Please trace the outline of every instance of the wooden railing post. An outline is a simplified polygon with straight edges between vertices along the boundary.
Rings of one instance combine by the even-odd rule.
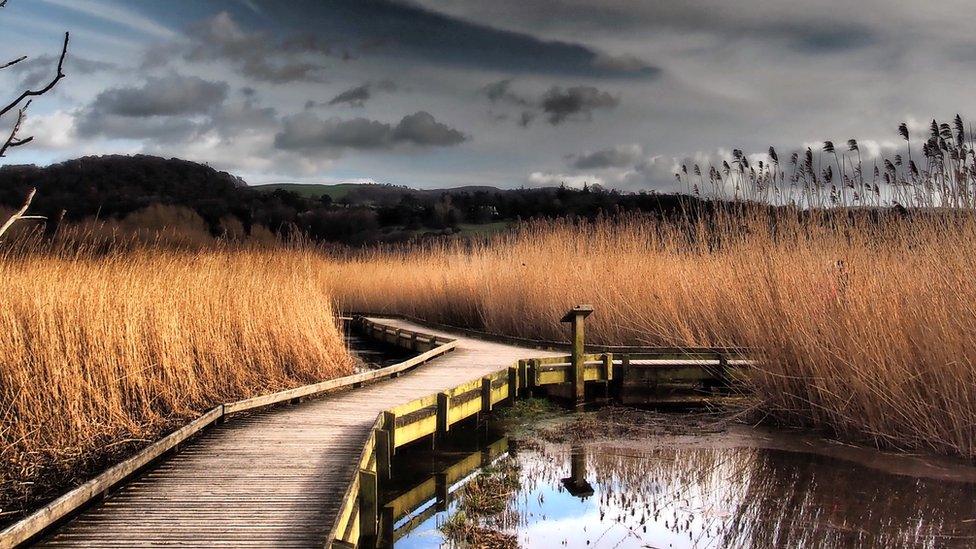
[[[482,403],[481,412],[486,413],[491,412],[492,408],[491,396],[492,390],[492,378],[487,376],[482,378],[481,387],[481,399]]]
[[[518,369],[515,365],[508,368],[508,387],[510,404],[514,404],[515,400],[517,399],[519,386],[518,385],[519,382]]]
[[[450,396],[445,391],[437,394],[437,431],[440,435],[448,432],[450,427],[449,415],[450,407]]]
[[[375,448],[377,464],[377,473],[380,479],[385,481],[391,479],[392,444],[390,431],[383,429],[374,429],[375,441]]]
[[[359,472],[359,521],[360,535],[366,539],[364,546],[374,545],[377,533],[378,511],[378,489],[377,474],[371,471],[361,469]]]
[[[585,344],[584,319],[594,311],[591,305],[577,305],[562,318],[560,322],[571,323],[572,329],[572,354],[571,358],[572,374],[573,398],[577,406],[583,403],[585,396]]]
[[[389,480],[392,476],[392,462],[396,449],[396,415],[389,411],[383,411],[382,429],[376,430],[376,442],[377,470],[379,477],[383,480]]]

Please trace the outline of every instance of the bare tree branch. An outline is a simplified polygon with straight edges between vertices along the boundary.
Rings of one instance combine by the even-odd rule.
[[[36,191],[33,187],[29,192],[25,202],[21,209],[13,214],[0,228],[0,238],[17,220],[28,219],[46,219],[44,216],[31,216],[25,215],[30,206]]]
[[[26,55],[19,58],[6,63],[2,65],[0,65],[0,70],[7,68],[23,61],[27,59]]]
[[[66,32],[55,75],[49,83],[40,89],[34,90],[28,89],[23,92],[14,100],[0,110],[0,118],[13,109],[17,109],[16,119],[8,136],[0,142],[0,158],[2,158],[9,149],[25,145],[32,141],[34,137],[19,138],[18,135],[26,118],[26,113],[32,102],[32,98],[43,95],[55,87],[66,76],[63,70],[69,44],[70,34]],[[42,216],[26,215],[37,189],[32,188],[27,195],[24,205],[0,226],[0,238],[16,221],[28,219],[47,219]],[[27,55],[0,65],[0,70],[8,68],[27,59]],[[9,0],[0,0],[0,8],[4,8]]]
[[[9,135],[4,141],[0,142],[0,158],[3,158],[8,149],[20,146],[28,143],[33,140],[33,136],[23,139],[17,137],[20,130],[26,117],[26,110],[30,105],[30,101],[18,110],[17,117]]]
[[[67,54],[69,42],[69,33],[66,31],[62,49],[57,67],[57,72],[55,76],[47,85],[40,89],[36,90],[26,90],[16,99],[0,110],[0,117],[1,117],[26,99],[42,95],[54,88],[60,80],[66,77],[63,71],[63,66]]]

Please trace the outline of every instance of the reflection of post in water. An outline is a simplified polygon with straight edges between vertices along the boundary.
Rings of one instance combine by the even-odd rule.
[[[586,479],[586,449],[581,445],[576,445],[572,448],[571,457],[571,477],[562,479],[562,483],[571,494],[584,500],[595,493],[592,486]]]
[[[437,511],[442,512],[448,510],[449,484],[448,486],[447,474],[444,472],[439,472],[434,474],[435,486],[435,491],[436,507]]]
[[[508,438],[502,437],[490,444],[470,453],[459,456],[450,463],[434,471],[394,497],[385,501],[380,511],[380,526],[378,543],[379,547],[389,547],[394,545],[398,539],[402,537],[436,513],[446,511],[457,494],[449,489],[475,473],[481,468],[491,465],[495,460],[509,452]],[[413,514],[424,505],[428,506],[418,514]],[[397,522],[408,519],[398,526]]]

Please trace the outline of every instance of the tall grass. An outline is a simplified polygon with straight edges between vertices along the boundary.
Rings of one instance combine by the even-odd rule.
[[[952,215],[830,212],[755,209],[678,222],[635,219],[591,224],[537,223],[522,227],[517,233],[478,244],[440,244],[402,249],[375,250],[336,259],[323,271],[327,285],[335,289],[344,309],[397,311],[435,320],[521,336],[552,338],[567,336],[556,320],[574,303],[592,303],[597,311],[588,321],[588,340],[611,344],[670,345],[740,345],[754,348],[763,363],[750,381],[766,412],[786,424],[822,428],[837,436],[900,449],[921,449],[976,458],[976,351],[972,343],[976,327],[976,221],[971,214]]]
[[[35,483],[56,485],[64,474],[73,474],[133,440],[152,440],[168,427],[182,423],[214,405],[349,373],[351,366],[339,329],[329,289],[315,282],[315,253],[304,249],[219,249],[179,251],[146,248],[106,254],[62,249],[28,250],[12,245],[0,257],[0,477],[3,500],[36,493]]]
[[[764,154],[746,154],[740,149],[733,149],[731,156],[718,165],[682,164],[675,174],[677,181],[683,184],[688,193],[698,196],[712,196],[727,200],[744,200],[776,205],[796,205],[815,208],[881,206],[916,208],[946,207],[976,209],[976,139],[972,128],[957,114],[950,123],[932,120],[926,131],[919,131],[902,122],[896,130],[905,145],[893,148],[872,143],[878,150],[866,158],[857,139],[848,139],[843,147],[826,140],[816,151],[811,147],[792,153],[788,161],[781,159],[773,146]]]

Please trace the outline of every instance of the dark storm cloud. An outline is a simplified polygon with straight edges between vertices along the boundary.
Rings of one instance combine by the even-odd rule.
[[[545,93],[542,99],[542,109],[550,123],[554,125],[562,123],[568,119],[580,116],[586,119],[590,118],[594,109],[610,109],[616,107],[619,103],[619,99],[607,92],[602,91],[592,86],[578,86],[565,89],[555,86]]]
[[[389,80],[383,80],[374,84],[369,82],[349,89],[339,94],[329,101],[328,105],[332,106],[342,104],[346,104],[352,107],[363,107],[365,103],[372,97],[374,89],[391,92],[396,90],[396,84]]]
[[[340,93],[328,102],[329,105],[335,105],[345,103],[351,106],[358,107],[362,107],[367,100],[372,96],[368,85],[360,85]]]
[[[252,98],[240,101],[223,103],[215,106],[205,113],[186,112],[175,114],[143,116],[131,116],[92,106],[78,114],[76,132],[81,137],[103,137],[115,139],[129,139],[168,144],[192,143],[205,135],[218,136],[223,143],[231,143],[244,135],[258,133],[271,136],[278,129],[279,121],[276,110],[271,107],[260,107]]]
[[[237,135],[244,132],[260,130],[274,130],[278,125],[278,118],[276,109],[269,107],[259,107],[253,100],[249,99],[239,103],[223,105],[211,115],[206,128],[216,130],[224,139],[232,139]]]
[[[481,92],[488,98],[491,103],[505,103],[526,106],[530,104],[529,100],[511,91],[511,86],[514,80],[513,78],[508,78],[488,84],[482,88]]]
[[[438,121],[424,110],[404,117],[394,126],[390,124],[361,117],[347,120],[336,118],[323,120],[314,115],[296,115],[285,119],[282,130],[275,138],[275,145],[278,149],[309,152],[337,151],[343,149],[369,150],[390,149],[400,145],[408,145],[420,147],[449,146],[460,144],[468,138],[462,133]]]
[[[151,140],[160,143],[181,143],[197,135],[201,130],[200,123],[189,118],[175,116],[144,118],[135,118],[94,110],[87,110],[77,117],[75,130],[78,136],[85,138],[92,137],[103,137],[115,139]]]
[[[487,84],[480,90],[492,105],[508,105],[522,108],[518,121],[520,126],[527,127],[542,113],[550,124],[557,125],[571,119],[580,120],[590,120],[594,110],[615,108],[619,103],[619,99],[612,94],[592,86],[576,86],[565,88],[553,86],[540,97],[535,98],[512,91],[513,77]],[[500,119],[506,119],[506,116],[494,115]]]
[[[49,82],[55,73],[59,58],[49,54],[43,54],[12,66],[9,70],[13,73],[21,76],[21,81],[18,87],[24,89],[36,88],[43,83]],[[101,72],[112,72],[120,70],[117,64],[94,60],[72,54],[65,59],[64,69],[67,74],[82,75],[89,75]]]
[[[797,51],[814,54],[824,53],[841,52],[868,46],[876,43],[879,39],[876,33],[872,30],[863,26],[848,24],[836,24],[830,27],[816,28],[793,26],[794,32],[789,33],[789,41],[792,48]]]
[[[242,75],[257,81],[279,84],[302,81],[309,82],[324,82],[325,66],[319,62],[320,57],[331,54],[331,46],[312,36],[304,34],[294,34],[282,40],[278,40],[266,33],[248,31],[241,27],[228,12],[222,12],[209,19],[190,25],[187,33],[190,43],[173,42],[148,51],[143,64],[148,68],[168,65],[174,56],[180,56],[187,61],[198,62],[218,61],[231,63]]]
[[[660,74],[660,69],[635,57],[617,58],[579,43],[541,39],[527,33],[510,31],[453,17],[422,8],[412,3],[383,0],[298,0],[286,3],[269,0],[254,1],[262,10],[287,26],[313,30],[342,42],[344,47],[371,54],[419,58],[426,62],[522,73],[617,78],[651,78]]]
[[[404,117],[393,131],[392,137],[395,142],[410,143],[421,146],[450,146],[459,144],[466,140],[466,136],[461,132],[435,120],[431,114],[424,111],[421,111]]]
[[[128,117],[142,117],[204,113],[223,102],[227,96],[229,88],[226,82],[212,82],[193,76],[182,76],[175,73],[162,77],[150,77],[141,87],[127,87],[110,89],[99,94],[91,106],[92,110],[107,114]]]
[[[243,107],[224,107],[229,89],[228,83],[208,81],[197,77],[171,73],[162,77],[148,77],[142,86],[113,88],[100,93],[91,104],[78,113],[76,132],[83,137],[98,136],[125,139],[142,139],[170,143],[188,140],[208,129],[216,129],[226,135],[230,130],[240,130],[267,122],[268,116],[274,117],[274,112],[264,112],[254,108],[250,100],[245,102]]]
[[[572,166],[577,169],[591,169],[624,168],[633,166],[641,159],[642,151],[640,147],[632,145],[630,146],[620,146],[608,149],[584,153],[576,156]]]
[[[445,11],[455,16],[489,25],[500,25],[508,28],[559,31],[572,35],[606,35],[619,36],[634,33],[644,34],[658,30],[712,35],[724,38],[718,43],[723,47],[730,41],[750,40],[785,46],[793,50],[813,54],[852,50],[879,43],[883,40],[884,29],[866,7],[867,13],[857,13],[851,6],[838,1],[836,11],[821,3],[809,3],[797,6],[785,2],[771,3],[766,0],[703,0],[672,2],[650,2],[639,0],[604,0],[597,2],[557,0],[496,0],[490,3],[462,2],[451,0],[415,0],[422,5]],[[607,64],[626,66],[629,56],[604,59]]]

